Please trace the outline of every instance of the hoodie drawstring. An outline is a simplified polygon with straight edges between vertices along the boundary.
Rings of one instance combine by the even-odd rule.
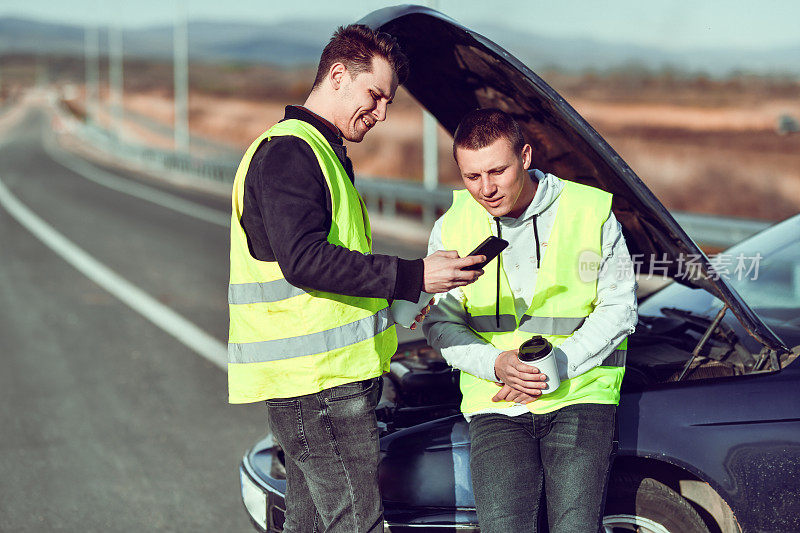
[[[496,318],[496,323],[499,330],[500,327],[500,312],[499,308],[500,304],[500,275],[501,271],[500,256],[497,256],[497,273],[496,296],[496,308],[495,312]],[[537,216],[539,215],[533,214],[533,226],[535,241],[535,247],[537,270],[540,269],[540,244],[537,225]],[[502,238],[502,235],[499,217],[493,217],[496,224],[498,238]]]
[[[537,226],[537,215],[533,215],[533,227],[535,239],[535,251],[536,255],[537,271],[540,267],[540,245]]]
[[[500,303],[499,299],[500,287],[500,276],[501,270],[500,261],[500,257],[498,254],[497,261],[497,272],[496,295],[496,324],[499,331],[500,325],[500,312],[499,307]],[[500,217],[493,217],[496,223],[497,231],[497,237],[502,238],[500,222]]]

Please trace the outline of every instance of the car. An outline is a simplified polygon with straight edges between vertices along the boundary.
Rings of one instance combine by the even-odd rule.
[[[639,276],[664,275],[673,282],[640,302],[639,325],[629,339],[627,366],[618,413],[618,429],[603,522],[605,531],[676,532],[800,531],[800,363],[796,363],[800,341],[800,216],[795,216],[709,259],[615,151],[561,96],[513,56],[484,37],[433,10],[415,5],[381,9],[361,21],[396,36],[409,58],[412,70],[405,87],[451,134],[466,111],[480,107],[498,107],[512,114],[520,123],[527,141],[534,145],[533,166],[563,178],[595,186],[614,194],[613,210],[621,224]],[[468,426],[459,410],[458,373],[423,341],[402,344],[392,361],[377,412],[381,433],[380,485],[384,502],[386,526],[388,531],[479,531],[470,480]],[[267,436],[245,454],[240,467],[242,499],[255,527],[261,531],[282,531],[285,487],[282,450]]]

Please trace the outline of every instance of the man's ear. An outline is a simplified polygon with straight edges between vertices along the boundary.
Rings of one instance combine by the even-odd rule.
[[[528,170],[531,164],[532,160],[532,148],[529,144],[525,144],[522,149],[521,155],[522,157],[523,169]]]
[[[328,77],[334,90],[338,90],[340,87],[345,74],[347,73],[347,69],[345,65],[341,63],[334,63],[329,70]]]

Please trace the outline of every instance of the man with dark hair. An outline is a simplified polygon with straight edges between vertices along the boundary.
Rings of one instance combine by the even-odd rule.
[[[417,302],[421,292],[443,292],[474,281],[481,273],[460,270],[481,261],[481,257],[459,259],[455,253],[439,252],[417,261],[372,254],[369,216],[353,182],[353,170],[342,140],[358,142],[383,119],[408,66],[394,38],[361,25],[339,28],[323,52],[317,80],[303,106],[287,106],[285,117],[253,142],[241,162],[234,182],[231,239],[229,366],[230,403],[266,401],[268,419],[273,438],[284,450],[287,484],[284,532],[370,532],[383,530],[382,507],[377,483],[378,433],[374,410],[380,394],[381,379],[398,344],[388,300],[401,299]]]
[[[481,533],[536,531],[540,502],[545,494],[549,531],[566,533],[599,531],[625,359],[626,338],[636,324],[635,284],[629,256],[620,227],[611,210],[611,195],[601,190],[560,179],[537,170],[530,171],[532,147],[524,143],[519,127],[510,115],[495,109],[482,109],[465,115],[454,136],[454,156],[467,190],[454,192],[453,206],[434,224],[428,250],[446,249],[466,253],[491,234],[509,241],[509,245],[476,283],[441,294],[423,327],[430,344],[453,366],[460,369],[461,409],[469,424],[471,443],[470,467]],[[539,334],[553,346],[561,385],[555,390],[547,390],[546,375],[518,358],[519,345]]]
[[[321,56],[313,86],[319,87],[327,76],[330,69],[336,62],[342,62],[352,75],[371,72],[373,56],[377,56],[386,60],[397,77],[400,84],[404,83],[408,73],[408,62],[394,38],[385,32],[377,33],[366,26],[356,24],[338,28],[325,48]]]

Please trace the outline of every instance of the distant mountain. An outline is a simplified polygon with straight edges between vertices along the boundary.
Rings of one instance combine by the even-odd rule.
[[[83,53],[84,39],[84,30],[78,27],[53,23],[48,23],[10,17],[0,18],[0,52],[4,53],[15,52],[40,52],[45,53],[57,51],[67,54]]]
[[[333,22],[321,20],[287,20],[277,24],[263,25],[240,23],[221,23],[202,21],[190,22],[188,30],[190,55],[193,59],[206,60],[225,60],[276,64],[285,66],[316,63],[324,46],[337,24]],[[172,27],[160,27],[141,30],[130,30],[125,32],[125,46],[131,53],[152,57],[170,57],[172,53]]]
[[[242,23],[190,22],[188,30],[190,57],[194,60],[224,60],[279,64],[284,66],[316,63],[325,44],[333,31],[338,26],[336,22],[320,20],[287,20],[278,24],[264,25]],[[84,51],[85,29],[77,26],[43,22],[8,17],[0,19],[0,53],[22,53],[83,55]],[[123,48],[126,55],[138,57],[167,59],[172,57],[173,45],[173,29],[170,25],[141,29],[125,29],[123,35]],[[107,27],[100,28],[100,48],[105,53],[108,48]]]
[[[593,69],[600,71],[626,66],[636,65],[657,70],[667,67],[690,72],[705,72],[712,75],[721,76],[737,71],[765,74],[787,73],[800,76],[800,38],[797,46],[762,50],[752,49],[694,49],[683,51],[673,51],[621,42],[615,43],[594,40],[544,37],[502,26],[485,24],[473,28],[479,33],[491,39],[509,51],[534,70],[550,67],[578,71]]]
[[[781,73],[800,75],[800,46],[764,50],[746,49],[698,49],[679,52],[625,43],[604,42],[595,40],[545,37],[488,23],[477,25],[474,29],[507,49],[534,70],[552,67],[573,71],[592,69],[600,71],[633,65],[653,69],[668,67],[689,72],[700,71],[715,75],[724,75],[736,71],[766,74]],[[322,49],[338,23],[334,21],[321,19],[297,19],[268,24],[195,21],[189,23],[190,57],[194,60],[220,60],[275,64],[285,66],[314,64],[318,59]],[[6,17],[0,19],[0,53],[12,52],[78,54],[84,54],[84,29],[76,26]],[[172,26],[161,26],[142,29],[126,29],[124,33],[124,48],[126,55],[167,59],[172,55]],[[100,33],[102,50],[107,50],[107,33],[104,27]]]

